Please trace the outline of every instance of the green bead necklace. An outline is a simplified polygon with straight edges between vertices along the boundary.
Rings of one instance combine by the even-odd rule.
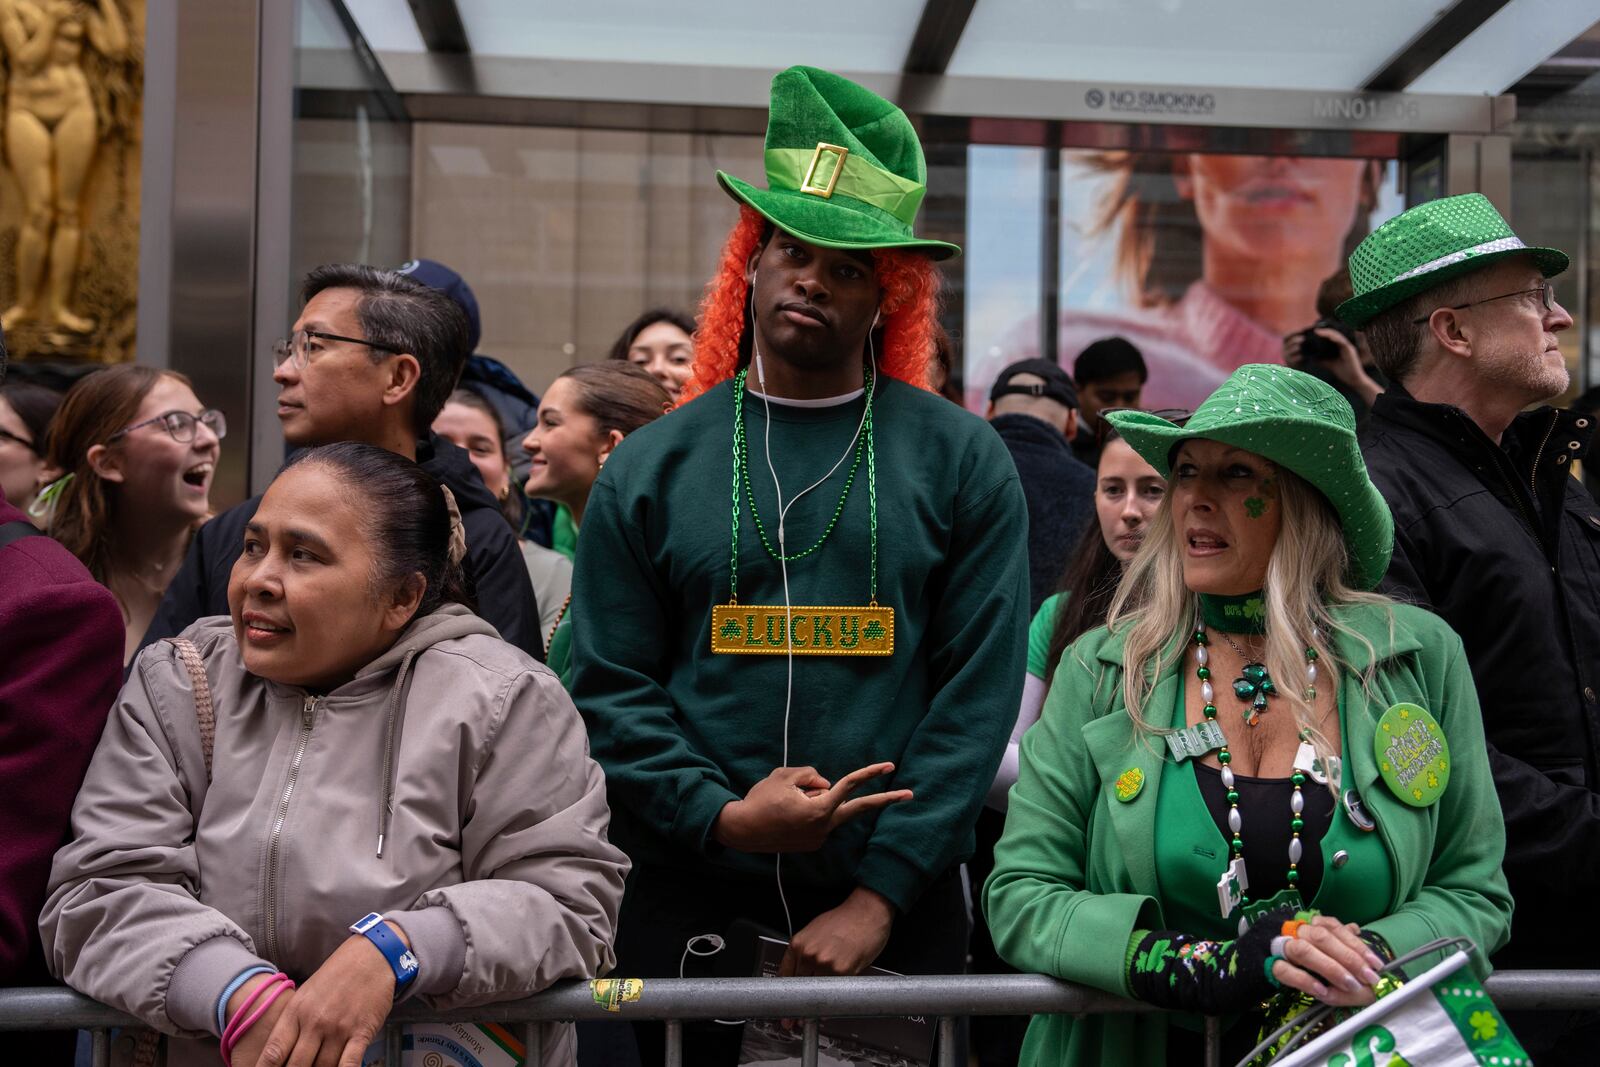
[[[1300,833],[1303,828],[1304,796],[1302,790],[1309,768],[1310,730],[1301,730],[1301,743],[1291,780],[1293,787],[1291,798],[1291,840],[1288,847],[1288,867],[1285,878],[1290,890],[1298,892],[1298,865],[1304,853]],[[1231,752],[1225,743],[1217,752],[1221,777],[1229,807],[1227,820],[1230,833],[1230,865],[1243,859],[1242,818],[1236,779],[1231,767]],[[1200,682],[1204,717],[1215,722],[1218,712],[1213,700],[1215,695],[1209,664],[1208,640],[1205,627],[1197,626],[1193,639],[1196,647],[1197,676]],[[1316,666],[1317,652],[1309,646],[1306,650],[1307,676],[1304,697],[1308,703],[1315,699]],[[1249,692],[1236,691],[1237,695],[1248,704],[1258,697],[1262,699],[1277,695],[1263,669],[1259,684]],[[1251,901],[1247,895],[1240,900],[1241,908],[1249,908]]]
[[[748,445],[743,412],[748,368],[740,370],[734,380],[735,412],[734,422],[730,575],[731,599],[737,604],[739,528],[742,505],[747,502],[761,542],[771,558],[787,563],[802,559],[820,550],[834,530],[841,516],[864,455],[866,460],[869,503],[870,570],[870,604],[876,606],[877,568],[877,510],[875,486],[875,453],[873,429],[873,401],[875,390],[875,374],[869,365],[865,370],[865,410],[863,426],[841,494],[833,513],[817,541],[804,550],[783,555],[770,541],[754,500],[748,468]]]

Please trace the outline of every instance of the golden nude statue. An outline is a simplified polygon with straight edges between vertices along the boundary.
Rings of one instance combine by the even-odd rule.
[[[0,35],[9,74],[4,122],[4,146],[7,160],[21,190],[23,214],[16,250],[17,301],[0,316],[0,327],[8,331],[24,321],[39,320],[59,330],[80,334],[94,330],[94,322],[71,312],[82,243],[85,184],[100,138],[95,102],[82,63],[86,43],[106,59],[121,59],[129,47],[129,34],[115,0],[0,0]]]

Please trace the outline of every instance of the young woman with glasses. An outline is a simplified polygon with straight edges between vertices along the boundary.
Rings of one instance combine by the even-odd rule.
[[[62,400],[61,393],[26,381],[0,385],[0,492],[11,505],[23,511],[27,510],[44,484],[51,479],[51,471],[45,459],[45,440],[50,423]]]
[[[50,534],[66,546],[117,599],[125,622],[125,663],[136,650],[165,589],[183,559],[193,532],[212,514],[209,493],[227,424],[221,412],[203,407],[185,376],[138,365],[122,365],[95,372],[70,389],[47,438],[46,461],[62,475],[39,495],[32,512]]]

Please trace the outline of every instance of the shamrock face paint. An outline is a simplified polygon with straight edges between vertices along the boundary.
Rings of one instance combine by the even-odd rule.
[[[1174,459],[1169,489],[1174,527],[1182,556],[1186,585],[1195,592],[1235,596],[1253,592],[1263,587],[1268,563],[1282,526],[1275,467],[1262,456],[1208,439],[1182,443]]]
[[[1275,478],[1269,473],[1261,479],[1259,495],[1249,497],[1245,499],[1244,505],[1247,516],[1252,519],[1259,519],[1263,517],[1277,496],[1277,492]]]

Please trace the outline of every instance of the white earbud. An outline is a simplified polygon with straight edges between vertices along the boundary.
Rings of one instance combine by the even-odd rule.
[[[753,289],[759,272],[753,268],[750,275],[749,286],[751,293],[750,318],[753,359],[758,378],[758,386],[762,394],[766,392],[763,364],[755,331],[755,310],[753,304]],[[780,536],[781,532],[781,514],[780,516]]]

